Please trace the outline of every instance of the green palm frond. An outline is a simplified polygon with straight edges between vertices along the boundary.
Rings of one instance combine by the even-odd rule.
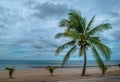
[[[71,54],[75,52],[76,50],[76,45],[72,47],[67,53],[64,58],[62,62],[62,66],[67,62]]]
[[[77,41],[73,40],[69,42],[68,42],[57,48],[56,53],[57,56],[61,51],[62,53],[63,49],[68,48],[66,47],[71,46],[75,44],[76,42]]]
[[[86,30],[87,32],[90,28],[95,18],[95,16],[93,16],[91,20],[89,22],[86,28]]]
[[[92,36],[94,37],[88,37],[87,41],[90,43],[92,43],[94,40],[101,41],[100,38],[101,37],[96,37]]]
[[[66,19],[62,19],[59,23],[60,28],[61,27],[65,27],[69,26],[69,21]]]
[[[99,55],[98,51],[96,50],[94,46],[91,47],[91,48],[94,56],[96,60],[96,61],[100,68],[102,72],[102,74],[106,74],[105,73],[107,70],[107,68],[104,64],[102,60]]]
[[[63,37],[69,37],[64,33],[59,33],[55,35],[56,40],[57,39]]]
[[[80,39],[81,37],[81,36],[78,32],[69,30],[65,32],[67,33],[66,34],[69,36],[71,36],[71,38],[76,39]]]
[[[111,29],[112,28],[110,24],[108,23],[104,23],[106,24],[101,24],[92,29],[88,32],[89,35],[93,35],[99,32],[101,32],[105,30]]]
[[[87,24],[86,18],[84,18],[82,22],[84,28],[84,32]]]
[[[47,66],[49,67],[46,69],[50,70],[48,69],[53,70],[54,70],[58,67],[54,66]]]
[[[69,17],[69,20],[71,20],[74,26],[74,30],[75,28],[77,32],[82,33],[83,32],[85,28],[85,23],[86,25],[85,21],[87,21],[82,17],[80,13],[74,10],[71,10],[69,14],[68,13]]]
[[[56,39],[62,37],[67,37],[75,39],[80,39],[81,38],[80,34],[74,31],[67,30],[65,33],[58,33],[55,37]]]
[[[15,68],[13,67],[6,67],[5,70],[15,71]]]
[[[68,19],[63,19],[59,22],[59,26],[62,27],[67,27],[68,31],[70,29],[76,29],[74,28],[80,26],[78,25],[78,21],[75,19],[73,18],[75,17],[71,17]]]
[[[95,38],[91,38],[92,40],[92,45],[93,43],[95,47],[96,45],[96,48],[101,52],[101,56],[102,55],[108,60],[110,57],[111,52],[110,48],[105,45],[106,44],[101,43],[101,41],[99,39]]]

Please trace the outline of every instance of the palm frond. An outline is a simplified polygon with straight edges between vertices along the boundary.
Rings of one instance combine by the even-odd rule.
[[[95,16],[93,16],[91,20],[89,22],[86,28],[86,30],[87,32],[90,28],[94,20]]]
[[[63,37],[69,37],[64,33],[59,33],[55,35],[56,40],[57,39]]]
[[[62,19],[59,23],[60,28],[61,27],[65,27],[69,26],[69,21],[66,19]]]
[[[71,34],[68,32],[63,32],[65,33],[60,33],[56,34],[55,38],[57,39],[62,37],[66,37],[71,38]]]
[[[84,31],[87,23],[85,16],[82,22],[84,29]]]
[[[111,25],[108,23],[104,23],[106,24],[101,24],[92,29],[88,32],[89,35],[93,35],[97,33],[105,30],[112,29]]]
[[[47,70],[51,69],[54,70],[58,67],[54,66],[48,66]]]
[[[15,71],[15,68],[13,67],[6,67],[5,70],[14,71]]]
[[[102,72],[102,74],[106,74],[105,73],[107,70],[107,68],[104,64],[100,56],[99,55],[99,54],[93,45],[91,48],[94,56],[96,60],[96,61],[100,68]]]
[[[77,41],[73,40],[69,42],[68,42],[57,48],[56,53],[57,56],[61,51],[62,53],[63,49],[68,48],[66,47],[71,46],[75,44],[76,42]]]
[[[67,32],[66,30],[66,35],[67,35],[72,38],[75,39],[80,39],[81,37],[81,36],[78,32],[69,30]]]
[[[99,39],[92,37],[91,39],[92,41],[92,45],[93,43],[95,47],[96,45],[96,48],[101,52],[101,56],[102,55],[108,60],[110,57],[111,51],[109,47],[108,47],[99,40]]]
[[[71,10],[69,14],[68,13],[69,17],[69,21],[70,19],[74,25],[74,30],[75,28],[77,32],[82,33],[84,31],[85,27],[85,22],[86,20],[82,17],[80,13],[74,10]]]
[[[56,39],[62,37],[67,37],[75,39],[80,39],[81,38],[80,34],[74,31],[67,30],[65,33],[58,33],[55,37]]]
[[[62,66],[67,62],[71,54],[75,52],[76,50],[76,45],[72,47],[67,53],[64,58],[62,62]]]

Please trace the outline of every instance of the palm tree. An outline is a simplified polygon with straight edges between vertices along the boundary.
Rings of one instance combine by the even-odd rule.
[[[12,76],[15,70],[15,68],[13,67],[7,67],[4,69],[9,71],[9,76],[12,80]]]
[[[120,64],[117,64],[118,67],[120,67]]]
[[[54,70],[58,67],[52,66],[48,66],[47,70],[48,70],[51,75],[52,76],[53,76]]]
[[[66,43],[61,46],[57,48],[56,52],[56,56],[57,55],[65,49],[67,48],[71,48],[70,49],[66,54],[63,60],[62,65],[63,66],[68,60],[71,54],[72,54],[78,50],[79,50],[79,56],[84,56],[84,61],[82,73],[81,75],[85,75],[86,69],[86,65],[87,61],[86,56],[86,51],[89,47],[90,50],[92,50],[93,56],[94,56],[99,67],[102,71],[102,72],[104,75],[107,69],[107,65],[106,67],[102,60],[100,55],[102,55],[107,61],[110,57],[111,51],[109,47],[108,48],[105,44],[104,45],[101,41],[97,33],[99,33],[105,30],[110,29],[112,28],[110,24],[108,23],[98,24],[100,25],[94,26],[92,25],[95,18],[95,16],[93,16],[91,20],[87,23],[85,18],[82,17],[80,13],[74,10],[71,10],[69,14],[68,12],[68,18],[66,19],[62,19],[59,24],[60,27],[64,27],[65,28],[65,32],[61,33],[59,33],[54,37],[58,39],[58,38],[65,37],[70,38],[71,41]]]

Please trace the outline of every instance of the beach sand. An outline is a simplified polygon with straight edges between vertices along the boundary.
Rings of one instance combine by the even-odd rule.
[[[78,69],[80,68],[59,68],[54,71],[54,76],[50,76],[49,72],[45,68],[41,68],[33,70],[16,70],[14,74],[13,75],[13,79],[10,79],[8,76],[8,71],[0,71],[0,82],[50,82],[62,80],[71,80],[87,78],[91,78],[102,77],[109,76],[120,75],[120,68],[115,66],[111,66],[113,67],[109,67],[106,74],[104,75],[102,75],[100,69],[95,67],[94,68],[90,68],[88,67],[86,71],[86,75],[85,76],[81,76],[81,74],[82,68]]]

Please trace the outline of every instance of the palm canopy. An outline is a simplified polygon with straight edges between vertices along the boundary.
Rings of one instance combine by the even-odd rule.
[[[77,50],[79,50],[79,56],[85,56],[86,54],[86,50],[89,46],[92,51],[97,63],[98,63],[98,65],[102,71],[103,75],[104,74],[107,68],[104,64],[100,56],[100,55],[104,56],[107,61],[110,57],[111,51],[109,47],[108,47],[104,44],[103,44],[99,38],[99,36],[96,36],[96,34],[101,32],[105,30],[111,29],[112,28],[110,24],[109,23],[105,23],[97,25],[98,26],[93,27],[93,25],[92,25],[95,18],[95,16],[93,16],[91,20],[87,23],[85,18],[82,17],[80,13],[74,10],[71,10],[69,14],[68,12],[68,19],[62,19],[59,24],[60,27],[64,27],[66,29],[65,32],[61,33],[59,33],[54,37],[58,39],[58,38],[65,37],[71,38],[71,41],[66,43],[61,46],[57,48],[56,52],[56,56],[57,55],[61,52],[66,48],[70,48],[70,49],[66,54],[63,60],[62,65],[64,65],[68,60],[71,54],[72,54]],[[78,47],[76,46],[79,46],[79,49],[77,49]]]

